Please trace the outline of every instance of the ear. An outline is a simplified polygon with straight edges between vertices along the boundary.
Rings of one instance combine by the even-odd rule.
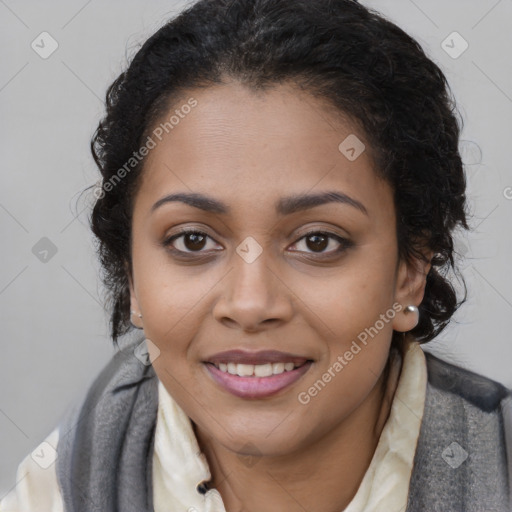
[[[428,251],[425,255],[426,261],[418,258],[414,257],[409,262],[402,260],[400,261],[396,275],[395,292],[395,302],[399,303],[402,307],[393,320],[393,330],[400,332],[407,332],[414,328],[419,322],[419,312],[410,312],[405,309],[410,305],[419,307],[423,299],[426,283],[426,277],[431,267],[431,262],[433,255],[433,251]]]
[[[133,326],[137,328],[143,328],[142,321],[142,316],[136,295],[132,277],[130,269],[128,264],[126,262],[125,268],[127,275],[129,285],[130,297],[130,320]]]

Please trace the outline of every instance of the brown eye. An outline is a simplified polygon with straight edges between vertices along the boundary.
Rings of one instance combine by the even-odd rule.
[[[183,242],[186,248],[192,251],[195,251],[203,249],[206,241],[206,236],[200,233],[192,232],[193,233],[188,233],[183,236]]]
[[[206,252],[205,248],[207,247],[209,239],[213,241],[206,233],[196,230],[187,230],[172,236],[163,241],[163,245],[173,251],[180,253],[199,253]],[[215,244],[211,243],[214,247]]]
[[[311,249],[316,252],[320,252],[324,250],[328,246],[329,242],[329,237],[322,234],[314,234],[306,237],[306,245]]]
[[[294,245],[300,247],[292,250],[300,252],[313,253],[321,255],[337,255],[353,245],[350,241],[332,233],[319,231],[314,231],[307,233],[296,242]],[[300,248],[301,243],[304,249]],[[329,248],[331,250],[325,250]]]

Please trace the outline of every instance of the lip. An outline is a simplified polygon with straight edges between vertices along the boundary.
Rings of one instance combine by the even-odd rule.
[[[217,364],[230,362],[238,364],[247,364],[258,365],[267,363],[292,362],[296,365],[302,365],[311,359],[309,358],[295,354],[271,350],[266,350],[253,352],[237,349],[217,353],[207,358],[204,362]]]
[[[205,362],[204,365],[212,378],[225,390],[238,397],[248,399],[255,399],[268,397],[276,394],[295,383],[299,379],[307,372],[314,361],[303,358],[304,364],[291,371],[284,371],[283,373],[266,377],[242,377],[223,372],[210,362]],[[236,362],[244,363],[247,359]],[[269,362],[268,357],[264,362]],[[278,362],[283,360],[274,361],[272,362]],[[245,363],[248,364],[256,364],[254,363]]]

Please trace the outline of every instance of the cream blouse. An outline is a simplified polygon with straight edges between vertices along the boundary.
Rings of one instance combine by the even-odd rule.
[[[405,510],[407,502],[409,483],[424,407],[427,379],[426,359],[419,343],[413,340],[407,347],[403,361],[394,360],[391,373],[399,377],[389,416],[384,426],[374,455],[355,496],[343,512],[376,512],[384,510]],[[203,496],[196,491],[197,484],[211,477],[206,458],[200,451],[190,420],[159,381],[158,386],[159,400],[153,460],[153,495],[155,512],[167,512],[171,510],[193,510],[197,512],[225,512],[223,501],[217,489],[210,489]],[[65,512],[56,476],[55,462],[44,470],[29,454],[18,467],[15,486],[0,502],[0,512]],[[46,442],[56,449],[58,441],[58,427],[32,453],[40,452]]]

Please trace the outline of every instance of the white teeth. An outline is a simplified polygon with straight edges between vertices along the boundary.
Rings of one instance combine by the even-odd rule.
[[[271,362],[263,365],[255,365],[254,368],[254,375],[257,377],[265,377],[269,376],[273,374],[273,370]]]
[[[237,374],[240,376],[249,376],[253,375],[254,371],[254,365],[242,364],[237,364],[236,369],[237,367]]]
[[[273,363],[272,366],[273,374],[276,374],[283,373],[285,368],[285,364],[283,363]]]
[[[295,367],[294,363],[290,362],[284,363],[280,362],[276,363],[267,363],[259,365],[243,364],[238,364],[230,362],[228,363],[220,363],[216,365],[222,372],[240,376],[246,376],[267,377],[273,375],[280,374],[286,371],[292,371]]]

